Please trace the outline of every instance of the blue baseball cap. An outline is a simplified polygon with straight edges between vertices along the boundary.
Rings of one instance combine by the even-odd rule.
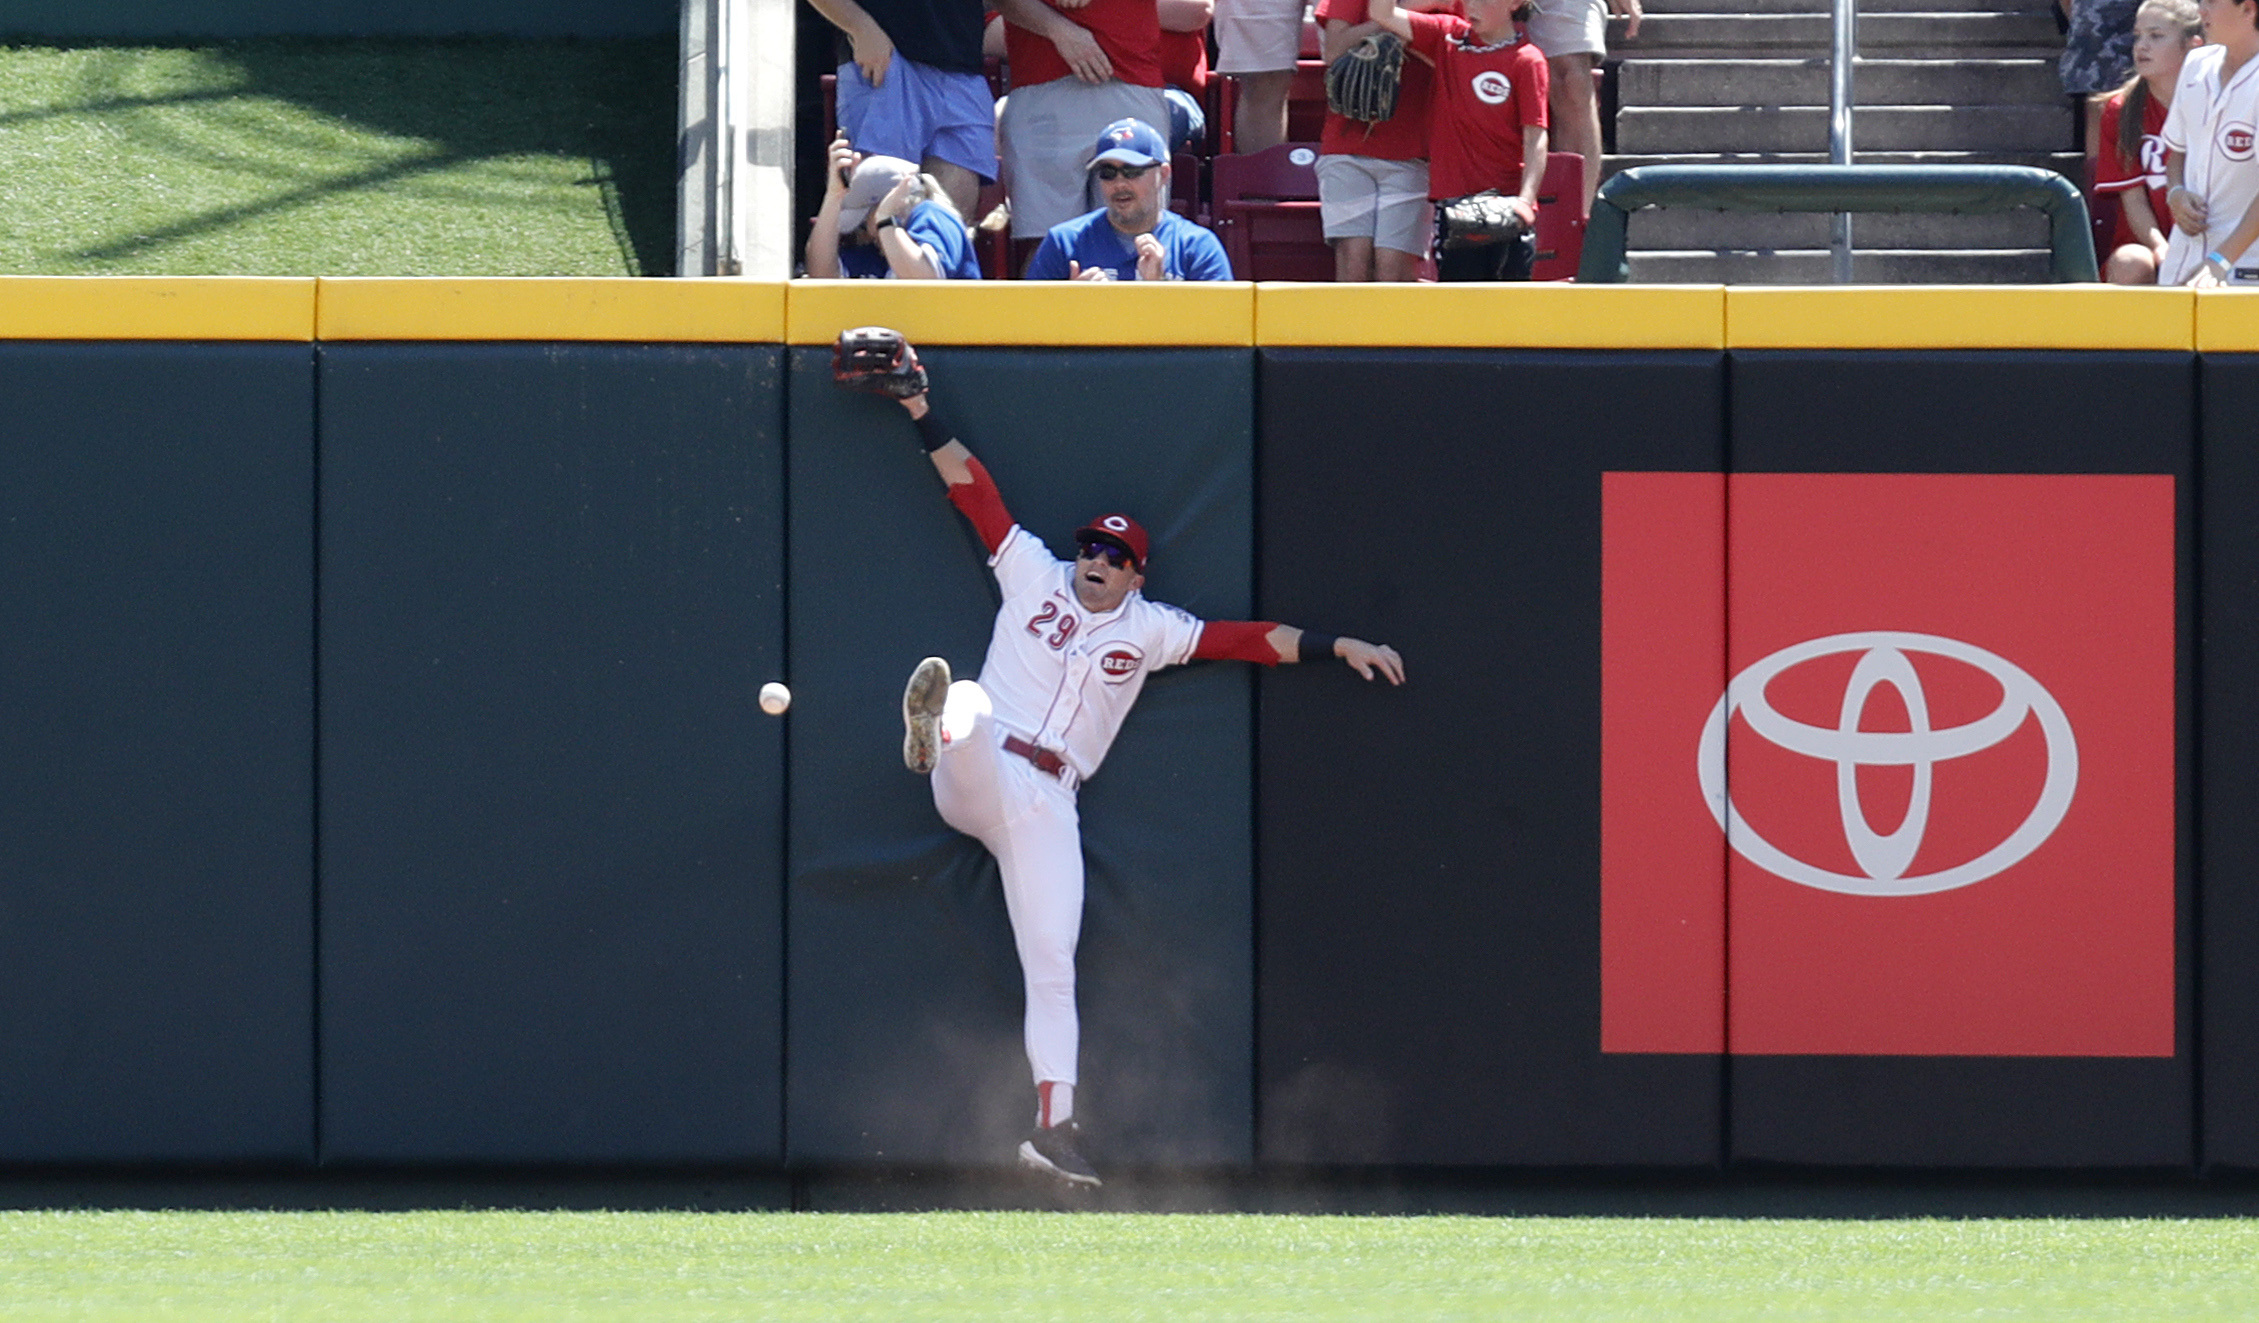
[[[1094,149],[1093,166],[1102,161],[1111,161],[1140,166],[1153,166],[1169,160],[1169,149],[1165,138],[1152,126],[1137,118],[1126,118],[1114,122],[1103,130]]]

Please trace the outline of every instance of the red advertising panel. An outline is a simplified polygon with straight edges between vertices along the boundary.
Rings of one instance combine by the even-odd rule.
[[[1690,781],[1700,714],[1716,701],[1725,684],[1726,474],[1671,472],[1603,475],[1602,914],[1602,1051],[1716,1054],[1725,1050],[1725,843]]]
[[[1740,475],[1726,479],[1726,678],[1705,700],[1661,699],[1656,658],[1616,654],[1638,637],[1700,639],[1705,602],[1667,600],[1640,585],[1683,572],[1657,555],[1640,570],[1637,536],[1605,562],[1604,705],[1622,698],[1648,725],[1648,738],[1604,739],[1603,977],[1639,981],[1639,923],[1613,917],[1671,901],[1656,868],[1612,862],[1684,858],[1676,904],[1692,903],[1720,840],[1725,841],[1728,1050],[1745,1054],[2171,1056],[2174,1050],[2174,497],[2171,477],[2144,475]],[[1653,1023],[1607,1017],[1663,996],[1604,990],[1604,1050],[1704,1050],[1696,1047],[1618,1046],[1660,1037]],[[1641,483],[1686,475],[1627,475],[1606,489],[1610,515],[1634,516]],[[1654,810],[1614,791],[1618,778],[1674,796]],[[1681,662],[1689,676],[1714,670],[1707,648]]]

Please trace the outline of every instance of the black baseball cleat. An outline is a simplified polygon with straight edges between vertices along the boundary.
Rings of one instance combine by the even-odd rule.
[[[938,726],[952,678],[949,664],[941,657],[927,657],[917,665],[903,693],[903,715],[905,727],[903,754],[905,765],[914,772],[925,774],[932,772],[938,753],[939,737]]]
[[[1080,1130],[1072,1120],[1056,1126],[1035,1128],[1018,1148],[1019,1160],[1023,1166],[1052,1175],[1068,1183],[1095,1187],[1101,1184],[1098,1174],[1080,1154],[1074,1142]]]

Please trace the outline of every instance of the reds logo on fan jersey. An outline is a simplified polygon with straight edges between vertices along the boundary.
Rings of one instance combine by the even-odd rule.
[[[1475,96],[1485,104],[1494,105],[1503,104],[1511,95],[1511,82],[1505,74],[1496,70],[1485,70],[1473,76],[1470,86]],[[2246,141],[2248,147],[2248,134]]]
[[[2232,123],[2222,127],[2220,134],[2221,151],[2230,159],[2240,161],[2252,158],[2255,137],[2253,126],[2247,123]]]
[[[1137,673],[1144,659],[1142,650],[1130,644],[1117,644],[1110,647],[1098,658],[1098,665],[1108,683],[1121,683]]]

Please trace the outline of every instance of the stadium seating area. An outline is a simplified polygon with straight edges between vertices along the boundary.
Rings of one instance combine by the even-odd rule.
[[[1203,104],[1209,132],[1173,157],[1171,209],[1214,231],[1223,239],[1235,274],[1249,280],[1332,281],[1335,261],[1321,231],[1314,166],[1325,113],[1324,72],[1317,24],[1305,23],[1300,59],[1288,100],[1288,141],[1258,153],[1235,152],[1238,81],[1213,75],[1194,91]],[[1555,152],[1541,188],[1536,280],[1572,280],[1581,255],[1585,218],[1578,206],[1586,162],[1574,154]],[[1026,240],[1015,246],[1004,227],[979,226],[976,247],[984,279],[1015,277],[1034,245]],[[836,74],[823,77],[824,142],[836,133]],[[1001,184],[983,188],[974,221],[990,217],[1006,198]],[[992,57],[987,69],[992,91],[1000,97],[1008,90],[1007,70]],[[1425,265],[1423,279],[1434,278],[1432,261]]]

